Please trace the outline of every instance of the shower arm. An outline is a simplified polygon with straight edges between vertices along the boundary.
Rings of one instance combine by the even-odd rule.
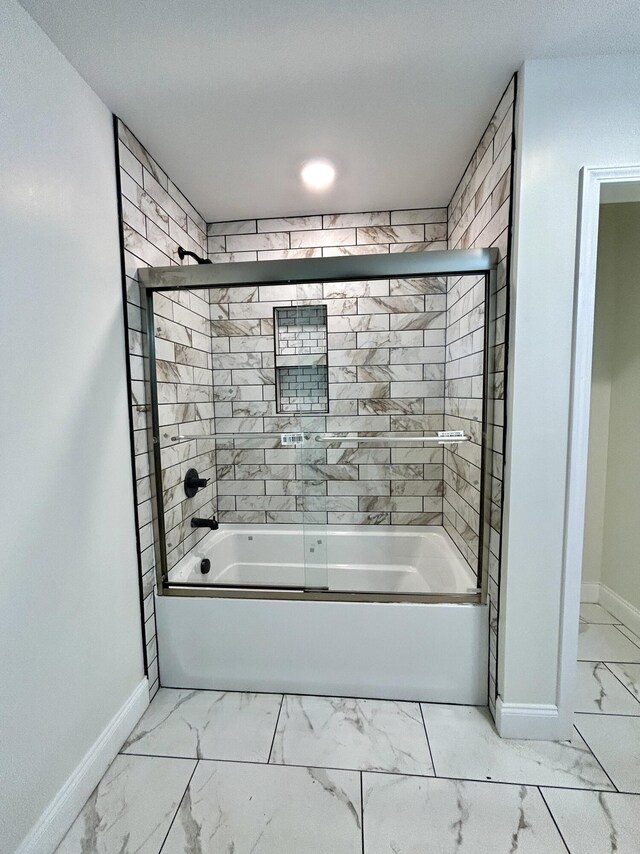
[[[212,264],[212,260],[202,258],[192,251],[186,250],[182,247],[178,245],[177,252],[178,256],[180,260],[184,260],[186,256],[193,258],[199,264]]]

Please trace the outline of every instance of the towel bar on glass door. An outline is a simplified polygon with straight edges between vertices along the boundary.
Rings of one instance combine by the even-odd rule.
[[[426,442],[435,442],[441,444],[457,443],[461,442],[468,441],[469,437],[465,435],[455,436],[393,436],[389,435],[377,436],[363,436],[331,435],[325,434],[315,436],[315,442],[355,442],[359,443],[364,442],[380,442],[384,441],[395,442],[421,443]]]
[[[415,443],[434,442],[440,444],[451,444],[468,441],[468,435],[447,436],[394,436],[387,434],[379,436],[358,436],[322,434],[315,435],[315,441],[328,443],[339,442],[349,442],[360,443],[385,441]],[[170,437],[172,442],[200,439],[223,440],[223,441],[249,439],[256,439],[266,437],[281,437],[283,433],[266,432],[262,433],[248,433],[227,433],[213,434],[209,433],[189,435],[178,434]],[[311,434],[305,433],[303,439],[307,440],[311,438]],[[296,431],[285,431],[285,433]]]

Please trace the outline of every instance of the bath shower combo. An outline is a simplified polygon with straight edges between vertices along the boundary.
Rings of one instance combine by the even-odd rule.
[[[140,269],[139,278],[146,297],[146,339],[154,471],[158,633],[162,682],[164,686],[367,696],[485,704],[487,695],[491,506],[494,414],[496,250],[455,250]],[[199,332],[178,324],[196,305],[210,316],[197,322]]]

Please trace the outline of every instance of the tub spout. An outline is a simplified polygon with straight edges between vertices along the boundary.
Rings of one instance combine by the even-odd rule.
[[[192,517],[191,522],[191,527],[196,528],[200,528],[207,527],[213,530],[218,529],[218,523],[215,518],[211,519],[207,519]]]

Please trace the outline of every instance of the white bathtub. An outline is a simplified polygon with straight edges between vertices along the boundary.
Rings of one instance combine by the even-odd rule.
[[[271,528],[223,526],[203,539],[201,550],[191,554],[171,571],[175,594],[155,597],[161,684],[168,687],[317,694],[482,705],[487,702],[488,640],[488,609],[486,605],[437,602],[350,602],[200,596],[202,584],[226,585],[227,593],[241,585],[305,587],[304,550],[317,546],[323,559],[307,570],[307,581],[329,586],[330,592],[467,593],[476,581],[441,528],[342,527],[315,531],[305,530],[275,525]],[[209,574],[202,576],[199,565],[204,556],[213,562]],[[196,588],[179,587],[196,583]]]
[[[203,538],[197,546],[170,571],[169,580],[172,584],[198,584],[234,587],[314,588],[340,592],[463,594],[475,592],[477,587],[475,577],[444,529],[440,527],[394,526],[289,526],[223,526]],[[201,570],[201,561],[206,558],[210,561],[210,571],[204,575]]]

